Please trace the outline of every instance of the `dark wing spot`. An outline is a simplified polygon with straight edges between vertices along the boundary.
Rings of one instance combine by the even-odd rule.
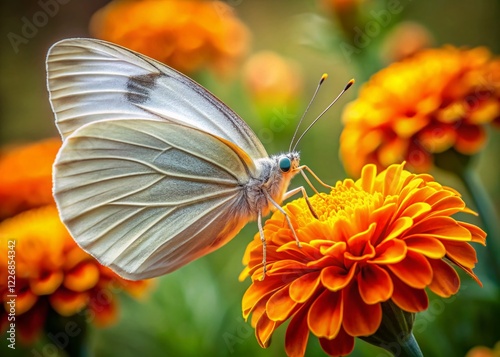
[[[157,84],[157,80],[164,74],[160,73],[148,73],[148,74],[129,77],[127,84],[127,88],[126,99],[130,102],[136,104],[142,104],[146,102],[150,99],[150,95],[151,91],[155,88]]]

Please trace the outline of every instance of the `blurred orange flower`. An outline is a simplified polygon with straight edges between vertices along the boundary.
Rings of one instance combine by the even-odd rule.
[[[16,327],[21,340],[27,343],[35,341],[44,326],[50,309],[62,316],[71,316],[80,313],[85,315],[85,320],[102,327],[114,321],[117,313],[116,305],[117,301],[116,294],[122,290],[139,297],[150,283],[143,281],[132,282],[122,279],[106,267],[102,266],[93,258],[78,247],[60,220],[55,204],[51,197],[51,169],[55,154],[61,143],[55,138],[12,150],[0,159],[0,166],[13,174],[1,179],[9,183],[1,188],[2,197],[8,197],[0,202],[2,212],[17,212],[21,208],[38,207],[27,210],[0,222],[0,295],[5,309],[0,309],[0,329],[5,332],[11,307],[9,303],[14,294]],[[9,275],[15,276],[15,287],[9,285]]]
[[[377,174],[375,164],[363,167],[361,178],[355,182],[349,179],[337,183],[330,194],[315,195],[309,199],[319,219],[314,219],[304,199],[295,200],[284,207],[303,247],[298,248],[292,233],[280,212],[275,212],[265,225],[264,229],[267,245],[267,273],[263,280],[262,245],[258,234],[247,248],[244,261],[247,266],[240,277],[251,276],[253,282],[243,297],[242,306],[244,318],[252,314],[251,322],[260,346],[265,347],[269,345],[273,331],[290,318],[286,333],[285,348],[288,356],[304,356],[310,331],[317,336],[324,351],[330,356],[347,355],[352,351],[355,337],[373,335],[381,326],[383,313],[382,304],[391,303],[403,311],[414,313],[425,310],[428,306],[427,288],[441,297],[448,297],[457,292],[460,285],[459,276],[450,263],[454,264],[468,273],[480,284],[472,269],[476,262],[476,254],[470,242],[485,244],[485,234],[479,227],[456,220],[450,216],[459,212],[471,213],[457,192],[436,182],[427,174],[416,175],[404,170],[402,165],[392,165],[386,170]]]
[[[231,72],[236,63],[245,55],[248,49],[250,35],[248,29],[235,15],[232,8],[222,1],[166,0],[168,1],[152,0],[131,1],[127,0],[114,0],[96,13],[91,20],[90,29],[93,36],[116,43],[156,59],[185,73],[191,73],[205,67],[209,67],[222,74]]]
[[[25,210],[53,203],[52,190],[52,164],[61,145],[60,139],[47,139],[36,143],[15,148],[8,151],[0,156],[0,194],[0,220],[14,215]]]
[[[252,98],[258,106],[270,107],[275,109],[280,106],[293,106],[299,98],[302,87],[302,76],[299,66],[294,62],[285,58],[274,52],[270,51],[261,51],[251,56],[244,65],[243,74],[244,83],[250,93]]]
[[[471,155],[478,152],[483,146],[486,139],[485,124],[492,123],[500,124],[500,59],[494,59],[486,48],[478,48],[467,50],[449,47],[438,49],[431,49],[422,51],[377,73],[362,87],[358,99],[348,105],[344,110],[343,119],[345,126],[340,139],[340,153],[346,169],[352,175],[358,177],[363,166],[368,163],[373,163],[382,168],[406,160],[413,169],[421,172],[429,170],[433,163],[433,155],[452,149],[462,154]]]
[[[473,348],[467,353],[465,357],[500,357],[500,342],[497,342],[493,348],[494,349],[491,349],[487,347],[481,346],[477,346]]]

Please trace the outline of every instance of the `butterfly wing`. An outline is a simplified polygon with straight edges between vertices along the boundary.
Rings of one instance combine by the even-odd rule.
[[[61,217],[78,244],[105,265],[109,266],[123,277],[134,280],[153,277],[170,272],[193,260],[214,250],[226,243],[246,224],[250,217],[245,213],[244,206],[243,186],[255,169],[251,159],[233,145],[215,136],[193,128],[163,121],[143,120],[109,120],[89,123],[78,129],[65,140],[54,165],[54,194]]]
[[[104,41],[92,39],[65,39],[52,46],[47,57],[47,82],[52,108],[56,117],[56,123],[63,140],[80,127],[91,122],[113,119],[147,119],[175,122],[195,127],[235,143],[254,159],[268,156],[261,142],[242,119],[213,95],[194,81],[175,70],[159,62],[131,50]]]

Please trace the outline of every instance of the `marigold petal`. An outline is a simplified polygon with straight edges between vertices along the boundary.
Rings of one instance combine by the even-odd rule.
[[[366,164],[363,168],[361,172],[361,178],[360,180],[361,186],[364,191],[372,193],[374,189],[375,185],[375,181],[377,173],[377,169],[375,165],[371,164]]]
[[[403,310],[416,313],[427,309],[428,305],[428,298],[426,293],[424,289],[416,289],[411,287],[403,282],[393,275],[391,273],[391,277],[394,285],[394,289],[393,294],[391,298],[394,303]]]
[[[37,279],[30,279],[30,287],[33,293],[37,295],[47,295],[52,293],[59,288],[64,278],[63,272],[59,270],[44,273],[42,276]]]
[[[52,307],[57,313],[63,316],[70,316],[82,310],[87,304],[89,300],[89,295],[86,293],[73,292],[69,290],[65,289],[60,289],[48,297]]]
[[[342,328],[341,328],[338,334],[335,338],[330,340],[325,338],[320,338],[319,340],[322,348],[328,355],[333,357],[344,356],[349,355],[353,351],[354,347],[354,338],[350,335]]]
[[[477,258],[476,253],[473,247],[469,243],[465,242],[446,241],[442,241],[447,251],[446,255],[451,261],[460,263],[462,265],[470,269],[474,268]]]
[[[446,249],[440,240],[430,237],[417,237],[415,236],[412,238],[405,239],[405,242],[409,250],[414,252],[419,253],[429,258],[435,259],[439,259],[444,257],[446,253]]]
[[[343,268],[338,267],[334,266],[325,268],[321,271],[320,276],[321,282],[328,290],[333,291],[337,291],[342,289],[348,285],[352,280],[356,271],[357,263],[354,263],[348,271]]]
[[[402,216],[406,218],[407,217],[411,218],[410,223],[410,225],[413,224],[413,220],[418,221],[418,219],[424,215],[427,215],[432,209],[431,205],[425,202],[416,202],[407,207],[402,213]]]
[[[400,217],[392,224],[383,241],[387,241],[392,240],[396,238],[398,238],[413,225],[413,219],[409,217]]]
[[[376,257],[368,261],[369,263],[386,264],[393,264],[402,261],[406,256],[407,252],[407,248],[405,242],[401,240],[397,239],[393,239],[385,242],[376,247],[377,255]]]
[[[389,273],[384,269],[374,264],[369,264],[362,268],[358,274],[358,280],[359,292],[364,302],[370,305],[387,300],[391,297],[393,290],[393,285]]]
[[[293,311],[298,303],[291,299],[289,293],[289,285],[286,286],[274,293],[269,299],[266,304],[266,310],[268,318],[274,321],[283,321],[290,317],[291,311]]]
[[[447,196],[432,204],[432,212],[429,213],[429,217],[436,216],[450,216],[456,213],[463,211],[465,207],[465,203],[460,197],[454,196]]]
[[[365,336],[373,334],[379,328],[382,318],[382,310],[380,304],[368,305],[362,299],[356,282],[354,282],[342,291],[343,309],[343,319],[342,326],[349,335],[354,336]]]
[[[419,289],[424,288],[432,281],[432,269],[427,259],[420,254],[412,251],[407,251],[405,259],[398,263],[387,265],[388,268],[400,279],[409,286]]]
[[[283,286],[283,281],[281,276],[276,277],[266,277],[263,281],[255,280],[246,291],[242,299],[242,305],[243,315],[246,320],[250,314],[255,307],[260,301],[265,299],[267,302],[267,298],[274,292]]]
[[[288,326],[286,331],[285,342],[285,349],[287,356],[292,357],[303,357],[306,349],[309,336],[309,327],[307,321],[307,317],[308,307],[309,306],[305,305],[297,311],[291,320]]]
[[[433,279],[429,287],[431,291],[440,296],[446,298],[458,292],[460,285],[460,279],[456,271],[449,264],[444,261],[440,259],[429,259],[429,261],[433,270]]]
[[[103,290],[98,290],[94,292],[94,296],[90,297],[89,309],[93,312],[92,316],[94,317],[93,323],[98,327],[103,327],[107,326],[116,321],[118,314],[116,299],[111,295],[106,294]]]
[[[354,260],[363,260],[367,257],[373,257],[375,254],[375,250],[370,242],[376,229],[376,223],[371,223],[367,229],[354,235],[348,239],[347,243],[349,248],[349,250],[345,255],[346,258]]]
[[[309,327],[312,333],[318,337],[324,337],[330,339],[335,337],[338,333],[342,324],[343,312],[343,303],[342,294],[339,292],[332,292],[326,289],[325,289],[310,307],[307,317]]]
[[[72,290],[78,292],[82,292],[90,289],[96,285],[99,280],[100,275],[99,272],[99,268],[97,267],[95,262],[87,262],[79,265],[71,270],[67,272],[64,278],[64,285],[67,289]]]
[[[458,222],[459,226],[460,225],[471,232],[471,241],[474,242],[482,244],[482,245],[486,245],[486,232],[479,227],[476,226],[472,224],[470,224],[466,222]]]
[[[409,237],[413,234],[420,236],[431,236],[438,239],[460,241],[471,241],[471,233],[465,228],[459,225],[453,218],[449,217],[440,216],[438,217],[430,217],[415,224],[407,233],[407,237]]]
[[[299,303],[303,303],[307,301],[316,291],[320,283],[320,272],[314,272],[312,273],[306,274],[298,278],[291,283],[289,289],[289,294],[291,298],[295,301]]]
[[[256,338],[258,342],[262,348],[268,348],[272,334],[279,325],[278,323],[269,319],[266,314],[263,314],[258,321],[255,327]]]
[[[459,152],[466,155],[470,155],[474,154],[480,150],[484,145],[486,141],[486,133],[485,129],[481,126],[475,125],[461,125],[457,130],[458,134],[456,142],[454,148]]]
[[[26,286],[16,292],[16,297],[15,301],[16,305],[16,315],[20,315],[23,314],[32,308],[38,300],[38,296],[34,293],[33,293],[31,289]],[[4,297],[4,305],[5,311],[10,311],[10,306],[6,303],[8,303],[9,299],[6,294]]]

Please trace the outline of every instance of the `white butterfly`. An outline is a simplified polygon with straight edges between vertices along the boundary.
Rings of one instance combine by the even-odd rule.
[[[267,215],[272,207],[284,212],[279,205],[286,198],[298,192],[306,193],[302,187],[286,192],[292,177],[308,167],[299,165],[299,154],[295,151],[269,157],[260,141],[244,121],[223,103],[201,86],[175,70],[136,52],[104,41],[89,39],[67,39],[52,45],[47,58],[48,87],[52,107],[63,143],[54,164],[53,193],[62,220],[77,243],[104,265],[108,266],[121,276],[133,280],[153,277],[168,273],[222,246],[232,239],[248,221],[256,219],[264,243],[261,217]]]

